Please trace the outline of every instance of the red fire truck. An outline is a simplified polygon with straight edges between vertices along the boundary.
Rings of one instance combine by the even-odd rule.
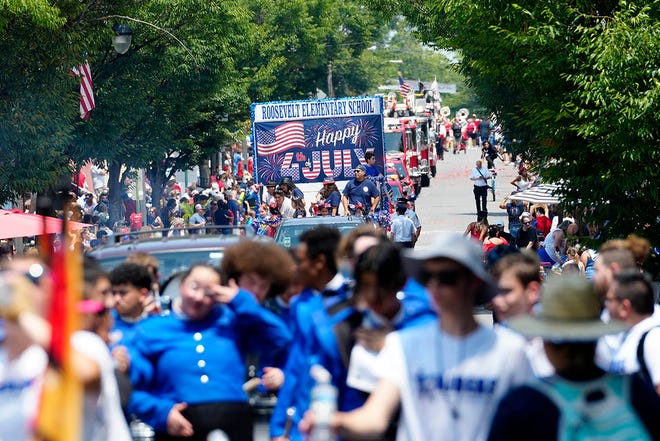
[[[417,138],[420,144],[420,163],[421,183],[422,187],[430,186],[430,178],[435,176],[437,170],[436,168],[435,133],[432,125],[434,121],[428,116],[417,116],[414,118],[417,131]]]
[[[391,118],[387,117],[384,120],[384,138],[386,161],[400,161],[404,164],[406,171],[412,182],[416,195],[421,190],[422,172],[421,140],[414,117]]]

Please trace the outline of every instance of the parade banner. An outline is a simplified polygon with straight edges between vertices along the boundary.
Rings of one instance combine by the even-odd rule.
[[[366,164],[364,156],[367,151],[373,151],[376,159],[376,166],[383,172],[385,163],[383,137],[383,97],[357,97],[350,98],[284,102],[256,103],[251,105],[253,155],[254,159],[255,182],[263,184],[271,180],[278,181],[284,177],[289,177],[296,183],[314,183],[329,178],[339,181],[352,179],[354,166]]]

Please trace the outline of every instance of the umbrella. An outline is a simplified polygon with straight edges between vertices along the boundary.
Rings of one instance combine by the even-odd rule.
[[[560,203],[559,197],[554,195],[560,186],[552,184],[540,184],[519,192],[513,193],[507,197],[507,199],[525,201],[535,204],[546,204],[551,205]]]
[[[62,219],[34,214],[29,214],[14,210],[0,210],[0,239],[4,239],[20,237],[35,236],[45,234],[62,233]],[[78,230],[93,225],[71,221],[66,223],[69,230]]]

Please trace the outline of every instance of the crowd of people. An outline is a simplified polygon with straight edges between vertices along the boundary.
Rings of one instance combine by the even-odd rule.
[[[146,211],[145,217],[136,209],[136,183],[130,174],[125,175],[121,188],[121,218],[115,222],[110,217],[110,204],[106,173],[100,174],[102,167],[93,166],[101,180],[94,180],[94,190],[89,190],[83,185],[73,187],[79,190],[70,193],[65,215],[71,220],[89,224],[79,237],[80,245],[87,252],[114,242],[131,241],[138,237],[148,238],[232,233],[273,237],[283,220],[303,217],[353,215],[364,216],[369,221],[379,223],[384,229],[389,229],[392,216],[396,215],[397,205],[406,207],[405,216],[410,217],[416,227],[411,230],[406,224],[404,230],[396,226],[397,241],[414,243],[419,235],[420,221],[414,214],[414,199],[411,194],[405,194],[398,200],[390,200],[386,180],[381,169],[375,165],[375,155],[370,151],[365,154],[364,163],[356,165],[352,171],[353,176],[340,191],[333,177],[325,178],[313,198],[306,200],[305,195],[290,177],[282,177],[279,181],[269,180],[260,184],[253,183],[251,161],[244,169],[242,156],[234,155],[234,165],[228,160],[224,169],[218,168],[211,176],[209,187],[204,189],[196,183],[184,187],[174,176],[166,183],[159,201],[151,200],[151,187],[145,181]]]
[[[594,439],[639,440],[660,439],[660,309],[652,277],[642,269],[652,247],[638,236],[609,240],[596,249],[582,245],[577,238],[591,233],[549,206],[529,206],[512,196],[501,203],[509,218],[508,232],[502,222],[488,223],[488,214],[476,190],[478,218],[462,233],[439,233],[424,249],[413,249],[421,228],[407,199],[398,203],[388,232],[369,222],[343,236],[334,228],[319,226],[303,233],[297,246],[289,251],[272,242],[246,237],[226,249],[218,266],[193,262],[177,279],[178,294],[168,312],[160,309],[159,260],[138,252],[108,273],[90,257],[84,259],[81,298],[77,306],[83,325],[71,338],[77,377],[85,389],[81,440],[131,440],[131,429],[147,423],[157,440],[205,440],[219,430],[232,441],[252,441],[255,418],[263,416],[262,399],[275,404],[268,416],[272,441],[300,441],[332,432],[339,439],[472,441]],[[45,318],[52,293],[51,266],[36,254],[17,255],[9,242],[0,245],[0,439],[32,439],[48,357],[50,324]],[[367,212],[377,211],[381,192],[372,193],[368,167],[361,164],[343,195],[332,180],[324,181],[311,213],[302,193],[290,180],[268,182],[253,201],[262,218],[271,215],[336,215],[361,206]],[[212,234],[212,223],[232,230],[242,222],[227,205],[252,208],[229,190],[217,195],[213,186],[203,206],[193,192],[194,211],[182,224],[175,215],[177,200],[163,204],[169,215],[153,210],[155,226],[168,224],[181,234]],[[315,413],[314,392],[322,368],[336,394],[336,410],[328,421]],[[519,174],[510,184],[521,190],[534,180],[523,162]],[[277,223],[262,223],[253,216],[254,230],[268,236]],[[492,311],[493,325],[477,320],[475,307]],[[470,176],[477,186],[481,173]]]
[[[179,294],[168,314],[158,308],[158,260],[138,253],[108,273],[89,257],[85,259],[83,293],[78,307],[84,327],[71,338],[85,392],[83,430],[85,440],[129,440],[131,423],[146,423],[155,431],[155,440],[202,439],[219,429],[231,440],[252,440],[255,396],[277,397],[270,419],[270,437],[275,440],[301,440],[315,429],[317,421],[310,403],[315,381],[310,368],[323,366],[337,391],[337,409],[330,426],[342,439],[419,440],[470,440],[563,439],[569,431],[580,438],[603,433],[611,439],[655,439],[659,438],[660,384],[660,317],[650,276],[641,269],[650,247],[637,237],[608,241],[594,252],[591,276],[575,271],[547,272],[534,249],[497,244],[487,254],[481,241],[458,234],[442,233],[424,250],[411,250],[398,245],[373,224],[365,224],[342,238],[336,229],[320,226],[304,233],[292,251],[273,243],[246,238],[227,248],[219,266],[193,263],[178,279]],[[29,439],[37,410],[41,376],[48,362],[46,308],[52,286],[48,265],[34,254],[3,260],[0,284],[6,300],[0,303],[3,330],[0,348],[0,439]],[[474,317],[475,305],[493,310],[494,326],[485,325]]]

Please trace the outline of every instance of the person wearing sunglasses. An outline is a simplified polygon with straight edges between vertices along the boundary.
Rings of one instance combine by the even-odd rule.
[[[537,250],[539,247],[538,236],[536,230],[532,225],[532,217],[530,213],[525,212],[520,216],[521,226],[516,239],[516,246],[520,249],[528,249]]]
[[[351,412],[336,414],[333,426],[340,436],[348,438],[368,437],[375,438],[384,432],[399,406],[401,410],[397,435],[399,441],[428,440],[472,441],[485,439],[498,402],[513,387],[522,384],[531,377],[531,368],[524,352],[524,339],[512,333],[497,331],[479,324],[473,316],[473,307],[488,302],[496,292],[496,286],[484,268],[482,247],[475,241],[458,234],[447,233],[437,237],[428,249],[408,252],[404,262],[407,272],[425,286],[440,316],[428,323],[389,334],[378,359],[376,371],[379,381],[363,406]],[[313,415],[307,414],[300,429],[309,430],[313,425]]]
[[[353,171],[355,176],[353,180],[348,181],[343,191],[342,203],[345,215],[354,214],[359,203],[363,206],[367,214],[375,211],[380,200],[380,195],[377,187],[374,182],[368,179],[366,167],[361,164],[354,167]]]

